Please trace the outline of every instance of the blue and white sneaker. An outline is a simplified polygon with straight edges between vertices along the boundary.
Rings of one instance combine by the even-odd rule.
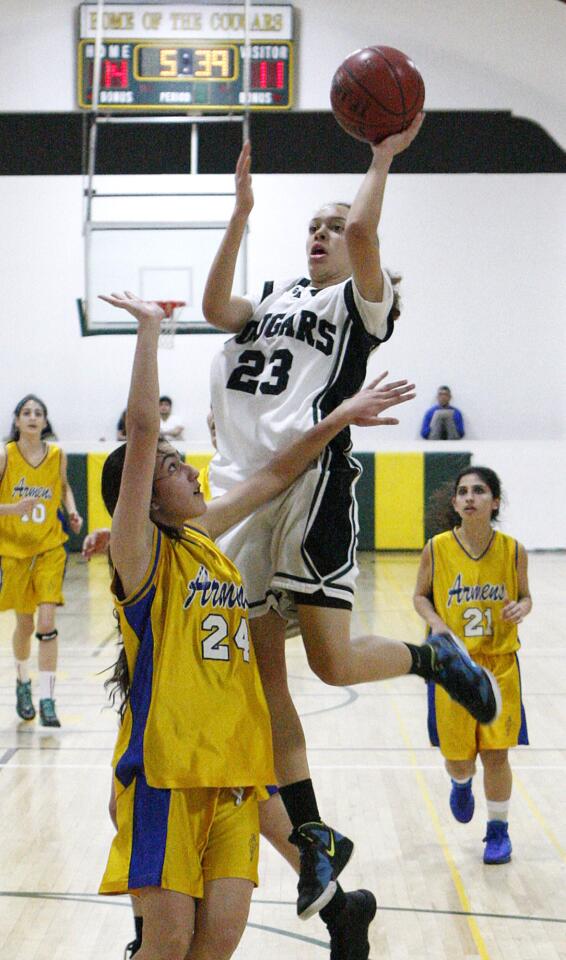
[[[483,862],[488,865],[503,864],[511,861],[512,846],[508,831],[508,823],[500,820],[492,820],[487,822],[487,831],[484,840],[486,844],[483,857]]]
[[[450,796],[450,808],[455,819],[461,823],[467,823],[471,821],[474,813],[475,806],[475,802],[472,790],[472,777],[466,783],[462,784],[458,783],[452,779],[452,786]]]
[[[300,856],[300,871],[297,887],[298,891],[297,912],[300,919],[307,920],[329,903],[336,891],[336,879],[348,862],[353,851],[353,842],[322,822],[308,822],[293,830],[288,840],[298,847]]]
[[[473,661],[462,642],[454,634],[446,633],[430,635],[425,643],[432,648],[432,680],[440,685],[449,695],[454,700],[462,706],[481,724],[490,724],[499,716],[501,709],[501,695],[497,681],[490,672]]]

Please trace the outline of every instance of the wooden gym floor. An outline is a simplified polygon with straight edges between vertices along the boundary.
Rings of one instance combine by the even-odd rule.
[[[522,626],[522,673],[531,747],[513,752],[514,788],[509,825],[515,851],[511,864],[486,868],[482,862],[485,809],[480,782],[476,777],[476,815],[468,826],[454,822],[448,809],[448,782],[438,753],[427,745],[424,686],[413,678],[343,689],[325,687],[309,672],[299,639],[289,642],[288,657],[294,695],[304,721],[313,775],[324,817],[355,839],[356,851],[342,878],[346,890],[364,886],[375,891],[379,909],[371,931],[371,960],[456,960],[566,960],[566,670],[566,647],[564,643],[566,553],[532,554],[529,559],[534,611]],[[116,717],[105,705],[101,672],[113,661],[115,637],[105,560],[97,559],[88,565],[72,557],[66,581],[67,605],[58,613],[61,647],[57,702],[63,728],[55,733],[19,721],[14,710],[14,675],[11,650],[12,614],[0,615],[0,841],[0,957],[6,960],[119,960],[134,931],[127,898],[99,898],[96,893],[112,834],[107,805]],[[258,960],[268,952],[279,960],[322,960],[329,955],[326,930],[318,918],[302,924],[295,916],[295,879],[288,866],[264,843],[261,864],[261,885],[254,896],[248,927],[235,957]],[[410,602],[419,557],[415,554],[363,554],[355,621],[356,633],[373,631],[419,642],[424,632]]]

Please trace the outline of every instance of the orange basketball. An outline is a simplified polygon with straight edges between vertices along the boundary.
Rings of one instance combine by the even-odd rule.
[[[404,131],[422,109],[424,103],[425,89],[422,77],[412,60],[404,53],[394,48],[385,46],[371,46],[354,52],[337,68],[332,81],[330,96],[332,109],[337,121],[344,130],[356,139],[373,143],[377,143],[389,136]]]

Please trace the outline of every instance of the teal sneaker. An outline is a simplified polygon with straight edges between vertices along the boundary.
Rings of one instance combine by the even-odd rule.
[[[16,711],[19,717],[24,720],[29,721],[34,719],[37,714],[33,705],[31,691],[31,680],[24,682],[16,681],[16,695],[17,699],[16,706]]]
[[[298,886],[297,912],[300,919],[308,919],[329,903],[336,891],[336,879],[348,862],[353,851],[353,842],[322,822],[309,822],[302,825],[291,833],[289,841],[298,847],[300,856],[300,868]]]
[[[472,790],[472,779],[470,778],[466,783],[462,784],[456,782],[452,779],[452,786],[450,796],[450,806],[452,813],[456,820],[462,823],[466,823],[470,822],[473,816],[475,807],[475,802]]]
[[[483,862],[488,865],[497,864],[503,864],[511,861],[512,845],[508,833],[508,823],[500,820],[492,820],[487,822],[487,830],[486,835],[483,839],[486,844],[483,857]]]
[[[40,722],[42,726],[49,727],[60,727],[61,725],[55,710],[55,701],[51,698],[40,699],[39,705],[40,713]]]

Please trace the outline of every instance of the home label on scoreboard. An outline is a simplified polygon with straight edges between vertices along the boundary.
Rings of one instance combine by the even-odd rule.
[[[98,109],[112,111],[235,111],[244,109],[245,7],[225,4],[104,4],[103,8]],[[248,29],[251,62],[248,107],[253,110],[284,110],[292,107],[294,54],[293,43],[293,9],[290,4],[250,6]],[[80,37],[78,47],[78,106],[91,110],[98,13],[97,3],[85,3],[80,6]]]

